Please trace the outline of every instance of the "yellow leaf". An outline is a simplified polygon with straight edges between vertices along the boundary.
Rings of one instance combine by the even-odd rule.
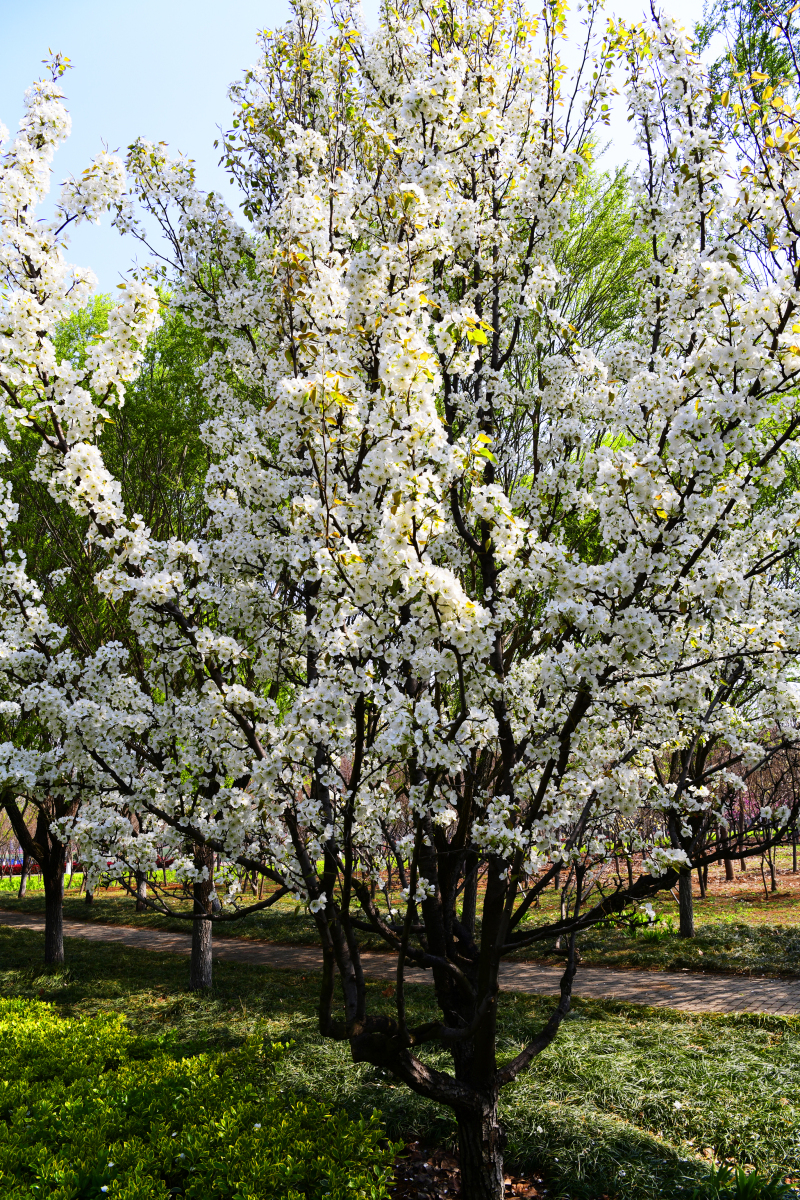
[[[488,343],[488,339],[486,335],[483,331],[477,329],[468,331],[467,336],[470,343],[480,345],[485,345]]]

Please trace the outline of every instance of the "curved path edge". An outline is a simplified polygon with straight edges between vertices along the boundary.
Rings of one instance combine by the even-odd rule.
[[[601,967],[580,967],[575,979],[574,996],[583,998],[606,999],[694,1012],[730,1013],[747,1011],[784,1015],[800,1014],[800,980],[649,971],[625,971]],[[225,936],[214,943],[214,960],[298,971],[317,972],[320,968],[320,951],[315,947],[259,942]],[[127,946],[150,951],[187,955],[191,954],[191,934],[64,920],[64,936]],[[558,995],[561,970],[528,962],[507,962],[501,968],[501,990],[548,995]],[[396,960],[390,955],[366,951],[362,958],[366,977],[394,982],[396,978]],[[44,917],[0,909],[0,924],[43,933]],[[408,983],[431,983],[431,973],[412,968],[406,972]]]

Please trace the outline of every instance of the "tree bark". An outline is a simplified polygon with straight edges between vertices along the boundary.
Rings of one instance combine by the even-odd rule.
[[[42,851],[40,865],[45,893],[45,965],[57,965],[64,962],[63,915],[64,876],[68,847],[50,831],[50,814],[40,809],[37,818],[35,841]]]
[[[198,845],[195,849],[194,860],[195,867],[200,871],[204,866],[208,871],[207,879],[193,884],[193,894],[195,918],[193,922],[190,974],[190,990],[209,990],[212,985],[212,922],[202,917],[211,913],[211,893],[213,889],[213,852],[205,847]]]
[[[693,938],[695,936],[691,871],[687,869],[680,872],[678,885],[679,903],[679,932],[681,937]]]
[[[147,908],[146,899],[147,901],[147,874],[141,871],[136,871],[136,903],[135,912],[144,912]]]
[[[23,858],[18,895],[18,899],[24,898],[26,894],[28,879],[30,871],[30,857],[28,853],[23,853]]]
[[[71,805],[62,805],[58,797],[50,797],[35,804],[36,818],[35,834],[31,835],[24,816],[20,811],[13,796],[5,796],[4,808],[18,841],[26,854],[38,864],[42,875],[45,894],[45,965],[53,965],[64,962],[63,928],[63,912],[64,875],[69,844],[62,843],[50,830],[54,818],[66,815],[71,810]]]
[[[64,876],[62,866],[57,864],[55,870],[44,872],[45,902],[45,965],[57,965],[64,963],[63,918],[63,904]]]
[[[461,923],[470,935],[474,938],[477,906],[478,885],[477,856],[472,851],[466,859],[465,872],[466,876],[464,886],[462,908]]]
[[[463,1114],[458,1114],[458,1140],[461,1174],[461,1184],[464,1200],[502,1200],[504,1192],[503,1149],[503,1136],[497,1115],[497,1105],[496,1100],[487,1104],[482,1112]]]
[[[87,906],[94,904],[94,891],[87,887],[85,895],[85,903]]]
[[[723,850],[724,856],[723,861],[726,881],[730,882],[734,880],[733,862],[730,856],[730,852],[731,848],[730,843],[729,830],[720,826],[717,829],[717,843]]]

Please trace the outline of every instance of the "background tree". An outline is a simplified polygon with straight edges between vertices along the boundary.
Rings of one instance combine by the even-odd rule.
[[[201,483],[208,465],[208,453],[200,438],[200,427],[208,412],[196,375],[208,351],[201,336],[189,328],[179,314],[164,307],[165,321],[146,344],[137,376],[126,389],[125,405],[104,424],[99,440],[105,458],[112,465],[128,510],[141,514],[154,536],[190,539],[201,531],[206,514]],[[124,644],[137,677],[143,680],[146,668],[129,625],[127,602],[97,595],[94,577],[108,562],[107,551],[87,536],[89,520],[58,501],[35,469],[41,439],[35,430],[23,428],[18,439],[10,441],[0,472],[19,511],[14,530],[14,552],[22,555],[52,618],[64,629],[63,647],[78,655],[92,654],[108,641]],[[51,821],[76,813],[75,798],[61,799],[56,791],[52,794],[5,794],[3,801],[27,859],[37,862],[44,878],[46,898],[45,962],[63,962],[62,900],[67,846],[49,832]],[[87,348],[106,333],[111,298],[97,295],[58,326],[54,339],[55,354],[81,371],[85,369]],[[24,722],[10,719],[17,745],[44,746],[49,739],[32,712]],[[137,905],[141,906],[144,878],[137,879]],[[25,809],[36,812],[34,830]]]
[[[181,316],[166,305],[161,309],[165,321],[147,342],[136,378],[127,386],[124,405],[104,424],[99,440],[104,457],[120,484],[127,511],[140,514],[155,537],[192,538],[202,530],[206,517],[201,485],[208,465],[208,453],[200,438],[200,426],[209,413],[196,374],[208,352],[201,336],[187,326]],[[70,643],[80,652],[92,651],[107,641],[120,640],[131,648],[126,605],[97,595],[94,578],[107,559],[101,546],[86,537],[90,522],[54,498],[44,478],[37,477],[34,469],[42,440],[34,430],[23,429],[18,440],[10,442],[0,476],[9,481],[19,513],[15,526],[15,547],[25,554],[30,574],[39,582],[51,613],[69,630]],[[87,347],[105,334],[112,302],[109,296],[95,296],[60,325],[54,337],[55,354],[84,370]]]
[[[796,92],[798,73],[797,45],[800,41],[800,18],[795,4],[787,0],[761,2],[757,0],[708,0],[704,5],[703,19],[696,27],[697,43],[702,52],[723,41],[721,51],[709,68],[709,81],[720,92],[738,93],[740,78],[753,87],[747,89],[750,102],[768,102],[774,92],[782,86]]]

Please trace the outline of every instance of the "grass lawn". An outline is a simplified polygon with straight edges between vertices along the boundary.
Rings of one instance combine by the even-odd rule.
[[[504,1096],[504,1117],[509,1137],[507,1159],[522,1171],[544,1170],[552,1196],[599,1200],[604,1196],[625,1200],[678,1200],[707,1171],[713,1158],[733,1157],[766,1173],[778,1167],[788,1177],[800,1176],[800,1018],[684,1015],[611,1003],[580,1001],[557,1040]],[[43,935],[0,926],[0,996],[42,997],[66,1016],[104,1012],[121,1012],[145,1049],[161,1043],[187,1054],[236,1047],[252,1034],[295,1044],[279,1062],[277,1087],[319,1099],[354,1116],[380,1110],[388,1135],[445,1144],[454,1136],[450,1115],[414,1095],[371,1066],[351,1064],[346,1047],[319,1039],[315,1024],[316,978],[229,963],[216,966],[214,993],[202,997],[186,991],[188,964],[184,958],[74,940],[67,942],[68,966],[52,975],[36,965],[43,956]],[[500,1000],[501,1059],[511,1055],[540,1024],[549,1004],[543,999],[504,993]],[[430,988],[409,987],[410,1005],[417,1019],[433,1016]],[[383,1002],[384,983],[374,984],[375,1000]]]
[[[791,872],[791,851],[787,851],[780,864],[777,892],[765,896],[759,869],[751,862],[743,875],[736,864],[736,880],[726,884],[722,870],[710,871],[708,898],[701,900],[695,880],[696,939],[688,940],[677,936],[678,907],[672,893],[664,893],[653,902],[660,919],[653,929],[635,929],[625,925],[593,930],[580,938],[580,948],[585,964],[675,970],[684,968],[749,974],[800,975],[800,876]],[[294,901],[286,898],[272,907],[234,922],[215,924],[214,937],[233,936],[293,944],[317,944],[316,928],[308,914]],[[136,914],[132,898],[120,889],[97,891],[93,906],[86,906],[76,884],[65,893],[65,916],[70,919],[151,927],[189,933],[191,922],[150,912]],[[34,877],[22,902],[16,898],[17,881],[0,879],[0,907],[40,914],[45,910],[41,881]],[[553,888],[542,899],[540,908],[532,911],[528,925],[557,918],[558,895]],[[521,950],[518,957],[556,963],[551,942]],[[386,949],[380,939],[363,936],[364,948]],[[175,895],[174,908],[189,913],[191,904]]]

